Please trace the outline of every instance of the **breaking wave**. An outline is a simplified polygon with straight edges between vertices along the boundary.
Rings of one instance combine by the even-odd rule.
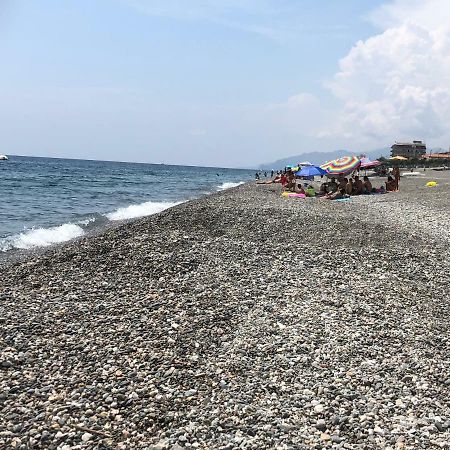
[[[113,212],[106,214],[106,216],[109,220],[114,221],[136,218],[150,215],[155,214],[181,203],[182,202],[154,202],[150,201],[145,203],[137,204],[133,204],[127,207],[120,208]]]
[[[40,228],[28,230],[18,234],[0,240],[0,251],[6,251],[14,248],[19,249],[30,249],[36,247],[44,247],[70,240],[83,235],[84,231],[79,225],[68,223],[59,226],[48,228]]]
[[[0,239],[0,252],[6,252],[13,249],[31,249],[37,247],[44,247],[65,242],[84,235],[91,230],[99,227],[109,221],[119,221],[147,216],[155,214],[182,203],[181,201],[175,202],[157,202],[150,201],[138,204],[132,204],[126,207],[119,208],[112,212],[100,214],[96,213],[75,223],[66,223],[62,225],[46,228],[33,228],[11,236]],[[244,184],[244,182],[224,182],[215,189],[221,191]]]
[[[245,183],[246,182],[240,181],[242,182],[224,182],[223,184],[219,185],[217,189],[220,191],[235,187],[236,187]]]
[[[155,214],[180,203],[181,202],[146,202],[141,204],[134,204],[124,208],[120,208],[113,212],[104,215],[96,214],[96,217],[90,217],[86,219],[78,221],[76,224],[68,223],[58,226],[46,228],[35,228],[1,239],[0,240],[0,252],[4,252],[14,249],[31,249],[37,247],[44,247],[65,242],[84,235],[88,231],[94,228],[97,228],[108,221],[116,221],[146,216]]]

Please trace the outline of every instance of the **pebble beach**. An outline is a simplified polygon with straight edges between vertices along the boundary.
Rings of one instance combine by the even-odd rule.
[[[400,193],[354,197],[344,202],[280,197],[280,186],[249,183],[176,206],[153,216],[139,219],[2,266],[0,284],[0,449],[157,449],[450,449],[450,174],[428,170],[422,177],[401,179]],[[425,187],[428,180],[437,180],[437,187]]]

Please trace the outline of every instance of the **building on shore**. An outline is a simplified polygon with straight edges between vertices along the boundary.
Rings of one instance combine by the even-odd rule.
[[[450,160],[450,150],[449,152],[437,153],[424,155],[423,158],[431,160],[437,160],[446,159]]]
[[[426,153],[426,144],[422,141],[414,141],[410,142],[397,142],[391,146],[391,157],[400,156],[410,158],[419,158],[423,157]]]

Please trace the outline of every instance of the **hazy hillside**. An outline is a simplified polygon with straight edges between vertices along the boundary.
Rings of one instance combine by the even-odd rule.
[[[351,152],[344,150],[335,150],[337,151],[325,152],[310,152],[288,157],[272,162],[260,164],[259,168],[266,170],[275,169],[275,170],[283,168],[288,165],[296,165],[296,164],[304,161],[308,161],[315,165],[319,165],[331,160],[348,155],[358,155],[362,153]],[[390,156],[390,148],[383,148],[363,153],[371,159],[376,159],[382,156]]]

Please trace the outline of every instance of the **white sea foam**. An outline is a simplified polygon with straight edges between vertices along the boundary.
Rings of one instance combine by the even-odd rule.
[[[138,204],[134,204],[127,207],[120,208],[113,212],[106,214],[106,216],[109,220],[114,221],[129,219],[146,216],[150,215],[155,214],[180,203],[181,202],[153,202],[149,201],[144,203]]]
[[[245,183],[246,182],[240,181],[242,182],[225,182],[217,187],[218,190],[220,191],[235,187],[236,187]]]
[[[96,221],[96,218],[94,217],[89,217],[89,218],[82,220],[81,220],[77,222],[78,224],[86,226]]]
[[[83,235],[84,233],[83,229],[79,226],[74,224],[67,223],[60,226],[48,228],[40,228],[28,230],[19,234],[11,236],[0,241],[0,251],[6,251],[14,248],[21,249],[28,249],[36,247],[43,247],[58,243],[64,242]]]

